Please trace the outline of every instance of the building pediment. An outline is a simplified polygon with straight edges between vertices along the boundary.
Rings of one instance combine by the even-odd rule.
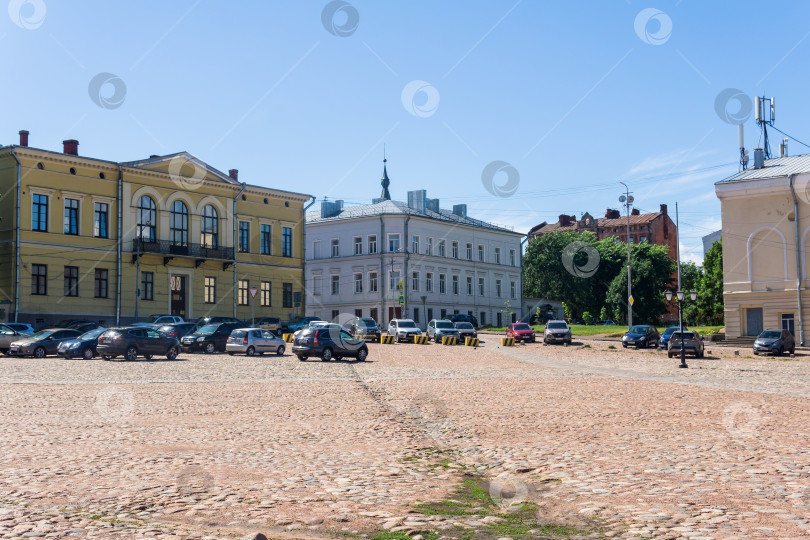
[[[233,185],[240,185],[237,180],[209,165],[186,151],[163,156],[154,156],[147,159],[122,163],[126,167],[159,173],[163,173],[173,177],[183,178],[188,183],[212,182]]]

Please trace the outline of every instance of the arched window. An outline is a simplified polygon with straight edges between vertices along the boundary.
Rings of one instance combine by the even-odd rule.
[[[215,249],[218,248],[218,228],[219,230],[218,214],[215,208],[211,205],[206,205],[203,210],[201,236],[201,243],[203,247]]]
[[[178,200],[172,204],[171,209],[170,234],[170,241],[173,246],[188,246],[188,220],[189,216],[187,207],[182,201]]]
[[[156,205],[154,201],[151,197],[144,195],[139,200],[137,208],[137,229],[136,236],[146,242],[156,242]]]

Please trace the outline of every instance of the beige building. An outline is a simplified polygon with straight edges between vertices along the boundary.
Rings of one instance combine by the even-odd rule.
[[[796,337],[797,343],[804,343],[808,321],[808,251],[810,224],[810,154],[764,160],[763,165],[743,171],[715,184],[716,194],[721,201],[723,249],[725,322],[727,337],[755,336],[764,329],[783,328],[790,330]]]

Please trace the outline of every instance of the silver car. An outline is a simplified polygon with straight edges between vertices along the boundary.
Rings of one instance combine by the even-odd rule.
[[[237,353],[245,354],[248,356],[261,355],[266,352],[269,353],[273,352],[280,356],[284,354],[286,346],[285,342],[269,330],[258,329],[254,328],[242,328],[232,330],[226,344],[226,351],[229,355],[233,355]]]
[[[412,319],[392,319],[388,326],[387,334],[395,337],[397,342],[406,341],[412,341],[412,336],[420,336],[423,334]]]

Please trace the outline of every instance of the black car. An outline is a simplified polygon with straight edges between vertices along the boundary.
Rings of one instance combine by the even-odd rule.
[[[57,353],[67,359],[81,357],[88,360],[97,355],[97,351],[98,337],[107,330],[104,328],[96,328],[85,333],[72,340],[63,341],[59,346]]]
[[[78,330],[63,328],[50,328],[41,330],[30,336],[27,336],[17,341],[12,342],[9,347],[9,355],[14,356],[33,356],[37,358],[41,358],[47,355],[55,355],[60,344],[64,341],[74,339],[82,334]]]
[[[758,335],[753,345],[753,351],[756,356],[761,353],[766,354],[780,355],[787,351],[792,355],[795,351],[795,342],[792,334],[788,330],[768,329]]]
[[[198,328],[193,332],[183,337],[180,341],[184,352],[188,352],[198,350],[202,350],[207,354],[211,354],[217,351],[225,352],[228,338],[233,330],[239,328],[243,328],[243,323],[237,322],[224,322],[208,324]]]
[[[208,316],[206,317],[200,317],[195,321],[197,328],[200,328],[207,325],[225,323],[232,323],[237,324],[241,327],[250,325],[245,324],[239,319],[233,317],[223,316]]]
[[[320,357],[322,361],[329,361],[333,358],[339,360],[345,357],[354,357],[360,361],[365,361],[368,354],[368,348],[365,342],[355,338],[346,330],[335,326],[304,328],[295,339],[292,350],[302,362],[311,356]]]
[[[369,318],[355,317],[346,323],[345,327],[347,331],[358,339],[362,340],[366,340],[370,339],[374,341],[378,342],[381,335],[381,331],[376,322],[373,318]]]
[[[197,327],[197,324],[192,322],[186,322],[182,323],[176,323],[153,327],[159,334],[170,337],[173,337],[179,340],[183,337],[194,331]]]
[[[463,314],[453,314],[449,319],[452,323],[463,322],[468,322],[472,324],[476,329],[479,326],[477,318],[475,316]]]
[[[178,340],[172,337],[163,336],[150,327],[126,327],[108,329],[98,337],[97,353],[105,360],[114,359],[121,356],[128,361],[135,361],[138,356],[142,356],[149,361],[153,356],[165,356],[169,360],[173,360],[178,356],[180,349]]]
[[[629,346],[634,346],[641,348],[653,347],[657,346],[660,338],[660,336],[656,328],[650,325],[635,325],[629,329],[622,339],[622,345],[625,349]]]

